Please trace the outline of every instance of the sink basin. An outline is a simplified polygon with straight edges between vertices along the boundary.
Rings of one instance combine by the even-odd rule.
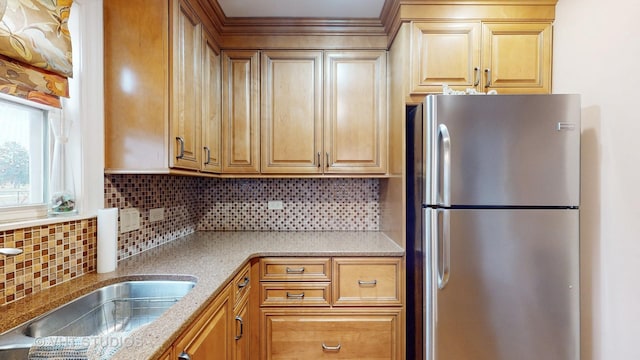
[[[184,296],[195,286],[195,281],[183,280],[138,280],[134,281],[125,281],[107,285],[63,305],[0,335],[0,359],[26,358],[24,350],[32,345],[35,338],[51,336],[97,336],[106,335],[116,332],[123,332],[132,331],[157,319],[160,315]]]

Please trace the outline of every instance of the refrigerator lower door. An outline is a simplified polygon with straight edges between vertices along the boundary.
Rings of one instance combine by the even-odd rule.
[[[435,218],[435,227],[449,227],[431,232],[435,238],[431,243],[430,287],[433,311],[430,321],[433,331],[427,331],[433,345],[432,360],[579,360],[579,255],[578,210],[500,210],[496,209],[466,210],[427,210],[426,218]],[[446,285],[439,286],[438,278],[444,269],[448,271]],[[448,237],[441,239],[449,230]],[[428,215],[435,211],[435,216]]]

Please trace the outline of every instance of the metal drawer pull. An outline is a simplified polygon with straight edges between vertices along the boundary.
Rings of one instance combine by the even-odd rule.
[[[323,350],[326,351],[336,351],[336,352],[340,350],[341,349],[341,345],[339,344],[336,346],[327,346],[324,342],[322,345]]]
[[[296,269],[292,269],[288,267],[286,267],[286,273],[290,274],[292,273],[296,274],[300,274],[304,273],[305,269],[306,268],[302,267]]]
[[[243,282],[237,284],[238,288],[241,289],[247,286],[248,285],[250,280],[249,277],[245,277]]]
[[[178,355],[178,359],[181,360],[191,360],[191,358],[189,354],[183,351],[183,352]]]
[[[238,340],[242,338],[243,334],[243,321],[242,317],[238,316],[236,316],[235,319],[237,321],[240,323],[240,334],[235,336],[235,340]]]
[[[368,281],[358,280],[358,284],[361,286],[376,286],[377,284],[377,280]]]
[[[303,292],[299,294],[292,294],[288,292],[286,292],[286,297],[288,298],[303,299],[305,295],[304,292]]]

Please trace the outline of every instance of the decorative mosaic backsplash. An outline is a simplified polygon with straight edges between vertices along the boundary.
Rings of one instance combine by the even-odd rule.
[[[123,259],[168,242],[198,230],[227,231],[375,231],[379,229],[379,179],[220,179],[161,175],[105,175],[105,207],[136,208],[140,211],[140,229],[118,235],[118,260]],[[93,218],[84,220],[0,232],[0,247],[16,247],[24,249],[24,253],[14,257],[0,257],[0,306],[12,302],[31,294],[95,270],[96,262],[97,220]],[[149,222],[149,209],[165,208],[163,221]],[[267,210],[267,201],[283,201],[283,210]]]
[[[201,195],[202,213],[198,226],[198,230],[233,231],[371,231],[379,229],[379,179],[206,179],[201,184]],[[268,209],[268,201],[283,201],[283,210]]]
[[[118,245],[118,261],[191,233],[196,230],[200,211],[199,178],[191,177],[156,175],[106,175],[105,180],[105,208],[115,207],[120,209],[131,208],[137,208],[140,212],[140,229],[119,234]],[[150,222],[149,215],[149,209],[164,207],[164,221]]]
[[[0,256],[0,305],[15,301],[28,295],[53,286],[87,273],[95,271],[96,267],[96,237],[97,223],[96,218],[0,232],[0,247],[14,247],[23,249],[23,253],[19,255],[10,257]]]

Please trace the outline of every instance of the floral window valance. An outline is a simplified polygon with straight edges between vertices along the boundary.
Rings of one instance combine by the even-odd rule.
[[[68,28],[68,21],[72,0],[0,0],[0,92],[59,107],[60,105],[59,96],[68,97],[68,78],[73,76],[71,39]]]

